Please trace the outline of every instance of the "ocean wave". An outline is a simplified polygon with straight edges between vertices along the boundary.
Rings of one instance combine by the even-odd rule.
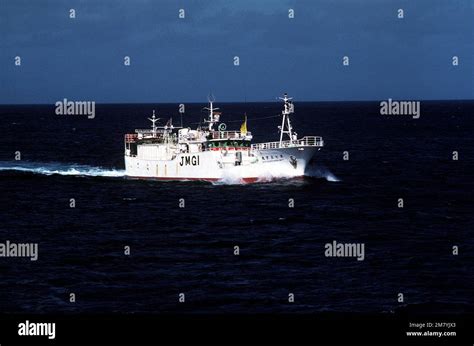
[[[76,164],[69,164],[53,162],[47,163],[40,162],[14,161],[0,162],[0,172],[5,171],[21,172],[26,173],[45,175],[49,176],[53,175],[74,176],[97,177],[125,177],[125,170],[118,169],[102,168],[104,167]],[[325,179],[329,182],[339,182],[339,179],[325,167],[310,167],[304,175],[311,178]],[[267,171],[262,171],[257,177],[256,183],[265,183],[279,181],[287,181],[295,178],[290,173],[286,174],[277,174]],[[215,185],[237,185],[246,183],[238,176],[234,174],[228,173],[221,179],[212,183]]]
[[[341,180],[336,176],[327,168],[323,166],[314,166],[310,165],[312,166],[308,166],[307,170],[305,173],[306,176],[313,178],[321,178],[325,179],[329,182],[340,182]]]
[[[277,182],[286,183],[293,181],[295,178],[300,180],[300,176],[295,177],[292,169],[288,169],[288,171],[284,171],[274,172],[266,170],[262,170],[257,173],[255,183],[273,183]],[[340,182],[341,180],[333,174],[330,170],[323,166],[308,166],[308,167],[303,178],[324,179],[329,182]],[[234,173],[228,171],[224,173],[223,178],[212,183],[215,185],[233,185],[248,184]]]
[[[10,162],[0,162],[0,171],[12,171],[29,173],[34,174],[49,175],[77,176],[98,177],[125,177],[125,170],[109,169],[100,167],[76,164],[52,163],[30,162],[21,162],[13,161],[15,162],[8,161]]]

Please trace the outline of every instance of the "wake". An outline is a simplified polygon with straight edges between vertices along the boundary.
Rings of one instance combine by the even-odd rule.
[[[263,170],[257,174],[257,181],[254,183],[279,183],[286,184],[297,179],[294,175],[292,169],[288,167],[288,171],[278,172],[274,172]],[[334,175],[329,169],[323,166],[313,165],[309,165],[306,170],[304,178],[315,179],[322,179],[328,182],[340,182],[341,180]],[[225,172],[224,177],[217,181],[211,183],[214,185],[246,185],[250,183],[243,182],[239,176],[234,173]]]
[[[340,182],[340,179],[335,176],[330,170],[323,166],[314,166],[310,165],[307,169],[306,175],[311,178],[314,178],[325,179],[329,182]]]
[[[103,177],[120,178],[125,177],[125,170],[111,169],[95,166],[75,164],[30,162],[4,161],[0,161],[0,172],[19,172],[49,176],[54,175],[88,177]],[[324,179],[329,182],[339,182],[339,179],[325,167],[315,166],[309,166],[305,175],[309,178]],[[263,171],[258,176],[257,183],[279,182],[290,181],[295,177],[290,174],[280,174],[276,175],[271,172]],[[222,179],[212,183],[215,185],[235,185],[244,184],[238,176],[232,175],[227,175]]]
[[[72,164],[68,165],[63,163],[50,163],[28,162],[0,162],[0,171],[6,171],[21,172],[44,175],[50,176],[51,175],[76,176],[97,177],[125,177],[125,170],[108,169],[100,167],[96,167],[87,165]]]

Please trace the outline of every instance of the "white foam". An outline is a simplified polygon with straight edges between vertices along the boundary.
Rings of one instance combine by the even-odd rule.
[[[125,177],[125,170],[109,169],[94,166],[74,164],[30,162],[22,162],[10,161],[8,162],[0,162],[0,171],[12,171],[29,172],[34,174],[51,175],[76,176],[101,177]],[[267,170],[263,170],[256,172],[257,182],[271,182],[277,180],[281,180],[290,179],[294,177],[293,171],[290,167],[290,169],[277,172],[272,172]],[[325,167],[309,167],[306,173],[307,176],[315,178],[323,178],[330,182],[339,182],[340,180]],[[237,172],[227,171],[222,179],[213,183],[217,185],[229,185],[244,184]]]
[[[272,171],[262,167],[254,168],[254,172],[253,176],[256,178],[256,182],[259,183],[272,182],[277,180],[281,180],[290,179],[295,177],[294,171],[291,167],[275,170]],[[243,184],[245,183],[240,177],[237,171],[233,170],[226,170],[222,179],[221,179],[213,184],[218,185],[228,185]]]
[[[310,177],[317,178],[323,178],[327,180],[329,182],[340,182],[340,179],[338,178],[331,172],[325,167],[321,166],[309,166],[305,174]]]
[[[54,163],[24,162],[20,163],[16,162],[0,162],[0,171],[12,171],[29,172],[34,174],[51,175],[78,176],[103,177],[122,177],[126,174],[124,170],[106,169],[101,167],[73,164],[69,165],[61,163]]]
[[[222,178],[217,181],[213,182],[214,185],[235,185],[242,184],[244,183],[240,177],[234,172],[228,170],[224,172],[224,174],[223,178]]]

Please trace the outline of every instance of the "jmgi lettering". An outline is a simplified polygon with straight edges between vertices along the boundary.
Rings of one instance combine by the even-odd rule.
[[[185,166],[190,165],[195,166],[200,164],[198,155],[193,155],[191,156],[181,156],[180,166],[187,165]]]

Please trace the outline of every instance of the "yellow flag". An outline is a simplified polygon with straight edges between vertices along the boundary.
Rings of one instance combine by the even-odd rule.
[[[245,119],[243,124],[241,125],[240,132],[245,135],[247,132],[247,117],[245,114]]]

